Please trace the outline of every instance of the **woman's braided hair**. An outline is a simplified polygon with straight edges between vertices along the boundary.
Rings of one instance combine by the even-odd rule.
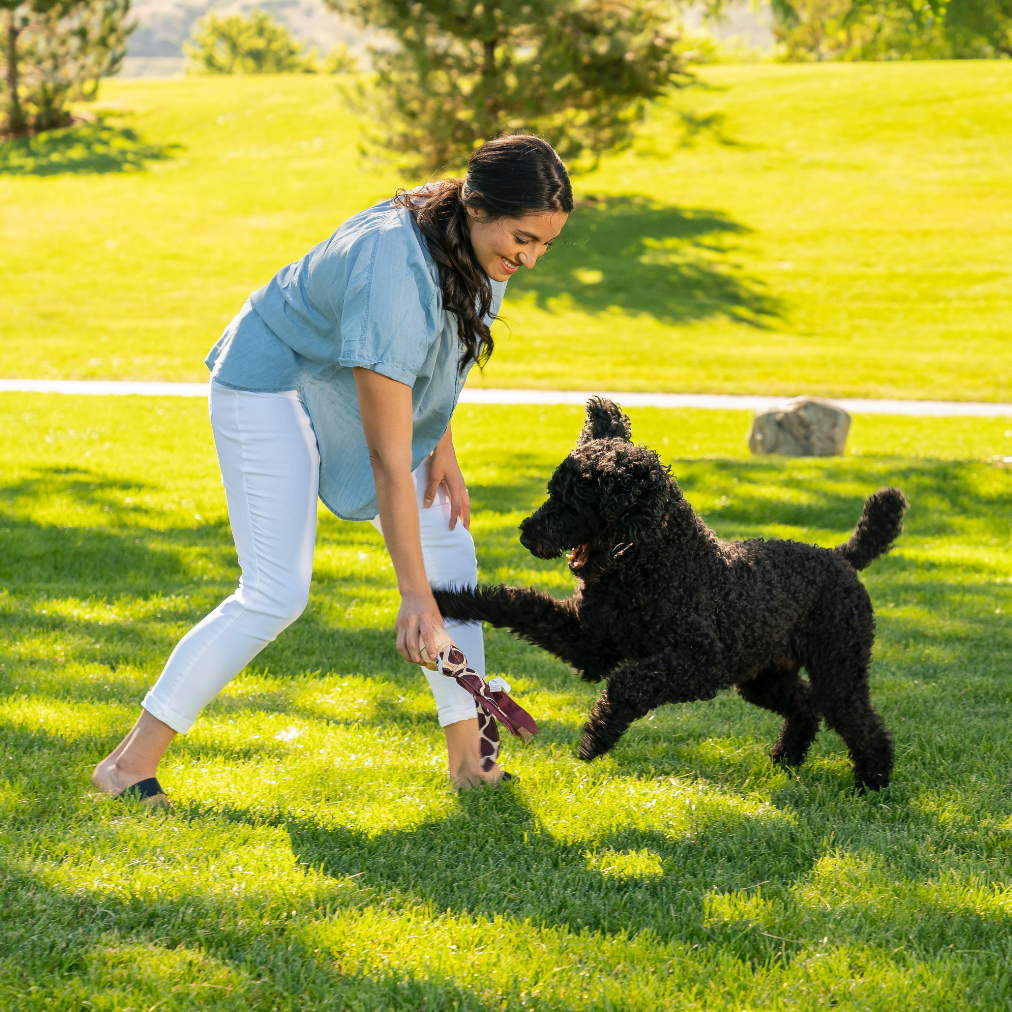
[[[478,262],[470,241],[468,209],[482,222],[521,217],[530,213],[571,212],[574,206],[569,175],[559,155],[547,141],[533,135],[513,134],[486,142],[472,153],[465,178],[439,181],[417,191],[400,191],[394,199],[413,214],[439,270],[444,309],[455,313],[461,350],[460,365],[461,371],[472,361],[483,367],[493,350],[493,340],[485,320],[492,307],[492,291],[489,277]]]

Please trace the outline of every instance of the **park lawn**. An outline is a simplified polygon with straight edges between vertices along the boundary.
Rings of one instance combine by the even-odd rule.
[[[441,736],[423,678],[395,656],[390,630],[397,600],[387,557],[375,530],[321,515],[313,592],[307,613],[240,676],[171,750],[162,772],[176,810],[155,816],[90,793],[89,768],[122,734],[176,639],[235,585],[236,567],[203,403],[182,399],[86,398],[7,394],[0,398],[0,1008],[7,1010],[463,1010],[856,1009],[864,1010],[1012,1009],[1012,809],[1008,731],[1011,716],[1012,473],[986,461],[1008,450],[1012,420],[856,418],[848,456],[821,460],[754,459],[744,453],[744,413],[632,410],[635,437],[660,448],[693,503],[722,536],[788,536],[833,546],[847,536],[867,495],[885,482],[901,486],[912,503],[899,549],[863,574],[880,616],[872,693],[896,739],[895,786],[880,795],[858,798],[839,737],[823,731],[806,766],[790,774],[767,763],[778,720],[726,693],[708,703],[663,707],[635,725],[609,757],[586,766],[574,757],[581,723],[597,691],[546,655],[495,630],[488,635],[489,670],[505,673],[543,730],[529,747],[506,743],[505,766],[520,775],[520,786],[455,796],[444,781]],[[574,407],[469,408],[457,415],[457,443],[472,492],[481,574],[567,593],[572,585],[561,563],[534,560],[517,546],[515,525],[543,496],[547,474],[572,444],[582,419]]]
[[[633,148],[574,181],[580,203],[559,244],[535,270],[512,280],[497,333],[500,348],[474,385],[1007,400],[1012,366],[1012,174],[1012,65],[1007,61],[720,66],[699,69],[699,84],[659,103]],[[202,357],[247,296],[356,210],[391,193],[399,182],[387,169],[359,162],[357,124],[327,76],[105,81],[99,106],[108,117],[46,140],[0,147],[0,377],[202,380]]]

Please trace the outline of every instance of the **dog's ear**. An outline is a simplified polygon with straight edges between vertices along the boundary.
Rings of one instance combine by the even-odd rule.
[[[602,503],[604,518],[610,525],[620,527],[630,542],[644,544],[658,538],[664,530],[669,499],[681,497],[676,485],[673,490],[668,471],[654,452],[640,447],[632,447],[633,453],[624,460],[617,460],[615,471],[610,477],[610,488]]]
[[[577,443],[582,444],[595,440],[610,438],[616,438],[629,441],[631,437],[631,425],[629,419],[616,404],[605,398],[594,396],[588,402],[586,408],[587,420]]]

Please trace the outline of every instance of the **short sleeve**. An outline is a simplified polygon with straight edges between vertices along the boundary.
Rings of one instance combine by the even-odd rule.
[[[347,281],[339,320],[341,337],[340,366],[367,368],[409,386],[413,385],[442,326],[442,314],[440,293],[412,225],[398,215],[387,227],[375,230],[361,241],[348,268]]]

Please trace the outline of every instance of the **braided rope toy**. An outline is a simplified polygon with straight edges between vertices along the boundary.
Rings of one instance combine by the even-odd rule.
[[[497,762],[501,744],[497,724],[497,720],[512,734],[520,737],[527,744],[539,730],[531,716],[508,696],[511,686],[499,676],[488,682],[467,664],[466,655],[442,629],[437,635],[437,657],[433,660],[423,645],[420,651],[426,669],[439,671],[444,676],[452,678],[474,698],[477,709],[482,767],[484,771],[490,770]]]

